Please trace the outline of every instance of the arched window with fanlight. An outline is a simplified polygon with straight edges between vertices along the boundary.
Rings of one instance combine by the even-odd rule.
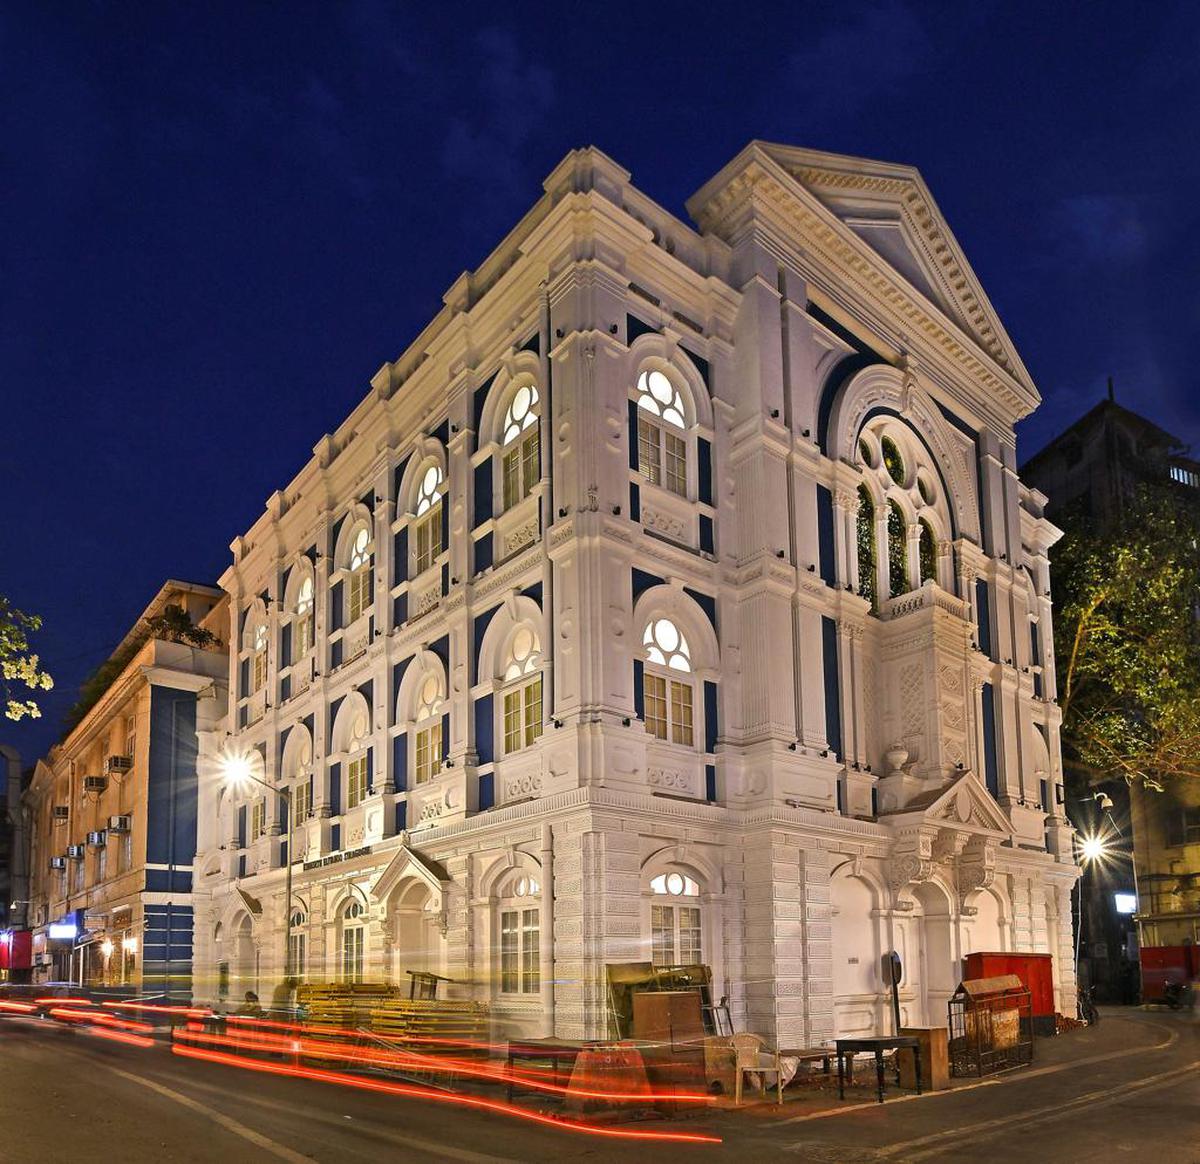
[[[644,664],[642,673],[644,720],[647,732],[661,740],[692,747],[695,743],[693,666],[690,646],[684,633],[671,618],[659,617],[648,622],[643,633]]]
[[[541,950],[540,899],[541,885],[536,877],[524,872],[517,872],[504,883],[497,902],[496,913],[499,935],[499,992],[508,995],[532,995],[540,992],[541,984],[540,962]]]
[[[302,982],[305,978],[307,966],[307,948],[305,927],[307,923],[307,917],[302,909],[294,907],[289,916],[288,957],[290,974]]]
[[[700,899],[701,890],[697,881],[682,870],[671,869],[650,879],[651,962],[656,967],[703,964],[704,959],[703,922]]]
[[[502,506],[504,511],[511,509],[529,496],[540,478],[540,462],[539,395],[536,385],[529,383],[517,387],[507,405],[501,428],[501,484]]]
[[[358,526],[351,534],[346,565],[348,572],[347,595],[347,624],[351,625],[368,612],[371,600],[371,540],[369,527],[365,523]]]
[[[510,754],[532,745],[543,733],[543,719],[542,653],[540,640],[534,627],[522,622],[513,631],[509,639],[501,676],[502,690],[502,724],[505,754]]]
[[[642,370],[636,381],[635,397],[637,408],[637,463],[640,474],[649,482],[680,496],[688,496],[687,425],[684,399],[679,389],[665,371],[654,368]]]
[[[265,619],[255,623],[252,629],[251,640],[250,693],[254,694],[264,689],[267,680],[269,648],[269,628]]]
[[[413,732],[414,744],[413,767],[415,783],[419,785],[428,782],[440,773],[444,759],[443,721],[442,717],[445,694],[442,676],[436,671],[431,670],[424,675],[417,689],[414,727]]]
[[[365,957],[366,913],[364,905],[356,898],[352,898],[342,909],[340,918],[341,938],[340,977],[344,983],[358,983],[363,981]]]
[[[859,592],[876,606],[880,595],[895,598],[930,580],[951,588],[954,579],[940,576],[939,546],[952,528],[951,513],[938,465],[922,440],[899,418],[881,415],[868,421],[859,434],[857,455],[865,478],[858,491],[858,558]]]
[[[442,505],[443,470],[436,464],[429,464],[422,472],[417,484],[415,503],[413,509],[415,520],[411,537],[412,569],[415,576],[433,567],[443,550]]]
[[[301,660],[311,651],[314,641],[314,585],[311,575],[306,575],[301,582],[297,592],[296,602],[294,611],[293,652],[296,659]]]

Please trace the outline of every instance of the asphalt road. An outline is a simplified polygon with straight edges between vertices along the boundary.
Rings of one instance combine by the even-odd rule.
[[[1162,1164],[1200,1164],[1200,1024],[1194,1016],[1108,1011],[1099,1027],[1040,1044],[1035,1067],[969,1089],[816,1115],[799,1103],[711,1113],[662,1125],[622,1125],[647,1130],[654,1126],[720,1135],[721,1145],[627,1143],[521,1122],[508,1116],[419,1099],[363,1092],[322,1082],[262,1075],[227,1066],[179,1059],[162,1048],[125,1047],[45,1022],[0,1019],[0,1162],[47,1164],[107,1156],[131,1162],[184,1162],[198,1164],[310,1160],[355,1164],[359,1161],[549,1161],[569,1157],[592,1161],[757,1160],[793,1158],[816,1162],[981,1160],[1079,1162],[1125,1158]]]

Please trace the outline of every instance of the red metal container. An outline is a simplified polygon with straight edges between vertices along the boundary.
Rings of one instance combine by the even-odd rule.
[[[32,933],[28,930],[13,930],[0,933],[0,970],[26,970],[32,967]]]
[[[1035,1018],[1053,1018],[1056,1010],[1053,982],[1051,955],[1046,953],[984,952],[975,952],[964,957],[964,979],[976,979],[1015,974],[1031,993],[1032,1013]]]
[[[1200,977],[1200,946],[1167,946],[1163,947],[1142,947],[1139,953],[1141,976],[1141,994],[1143,1002],[1153,1002],[1163,999],[1164,988],[1168,982],[1189,983]]]

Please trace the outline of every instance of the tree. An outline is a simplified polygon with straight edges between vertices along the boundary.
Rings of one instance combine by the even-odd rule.
[[[204,649],[217,643],[217,636],[210,631],[195,625],[184,607],[168,603],[161,613],[141,622],[125,643],[94,671],[82,684],[79,697],[66,714],[65,723],[68,731],[75,727],[121,674],[145,644],[150,639],[165,640]]]
[[[1062,521],[1068,531],[1059,546],[1054,563],[1055,643],[1063,724],[1064,760],[1067,768],[1090,778],[1122,777],[1161,790],[1164,777],[1200,777],[1200,638],[1197,621],[1200,576],[1200,516],[1194,506],[1182,502],[1176,490],[1144,489],[1128,507],[1120,524],[1104,532],[1079,521]]]
[[[30,651],[29,635],[39,630],[42,624],[40,616],[27,614],[12,606],[8,599],[0,595],[0,697],[4,705],[4,716],[10,720],[19,720],[25,717],[38,718],[42,712],[33,698],[16,698],[14,694],[21,685],[32,691],[44,691],[52,689],[53,681],[50,675],[41,669],[39,656]]]

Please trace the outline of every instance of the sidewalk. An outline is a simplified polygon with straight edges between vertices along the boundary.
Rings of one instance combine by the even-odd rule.
[[[1179,1037],[1175,1034],[1165,1034],[1159,1026],[1120,1022],[1122,1016],[1152,1018],[1157,1013],[1180,1031],[1200,1022],[1200,1014],[1186,1015],[1154,1008],[1104,1007],[1100,1024],[1035,1041],[1033,1064],[983,1078],[951,1078],[949,1089],[921,1094],[896,1087],[894,1069],[888,1066],[884,1107],[907,1102],[936,1102],[938,1098],[982,1087],[992,1087],[1081,1068],[1091,1064],[1162,1048]],[[774,1092],[769,1090],[765,1101],[754,1091],[744,1094],[740,1109],[729,1100],[719,1100],[716,1107],[722,1120],[746,1117],[769,1124],[798,1123],[835,1117],[857,1111],[879,1109],[874,1061],[865,1056],[858,1056],[855,1081],[846,1085],[844,1101],[839,1099],[835,1060],[831,1074],[826,1077],[818,1063],[815,1071],[802,1072],[785,1088],[782,1108],[774,1100]]]

